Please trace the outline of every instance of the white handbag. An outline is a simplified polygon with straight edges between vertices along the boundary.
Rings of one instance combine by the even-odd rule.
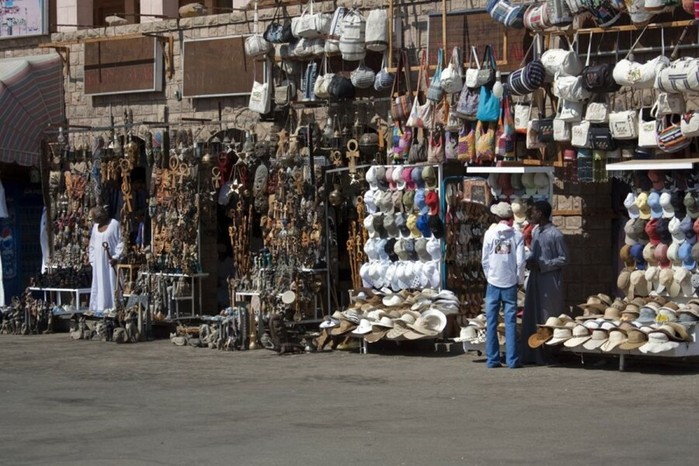
[[[545,148],[546,144],[539,141],[539,130],[538,121],[534,120],[530,120],[527,125],[526,140],[526,149],[538,149]]]
[[[663,116],[675,114],[684,114],[686,110],[686,105],[684,96],[682,94],[668,93],[663,92],[658,94],[656,101],[651,110],[651,114],[655,119]]]
[[[643,116],[643,109],[639,110],[638,123],[638,146],[642,148],[658,148],[657,137],[657,122],[654,118],[650,120],[645,120]]]
[[[327,57],[324,57],[322,61],[322,68],[321,72],[314,83],[313,92],[315,96],[322,99],[326,99],[330,97],[329,86],[332,79],[334,77],[334,73],[330,73],[328,68],[327,61]]]
[[[565,121],[555,118],[553,121],[553,133],[554,141],[559,142],[569,142],[571,139],[571,128],[569,123]]]
[[[471,46],[469,62],[468,68],[466,69],[465,76],[465,85],[469,88],[474,88],[478,87],[478,73],[480,70],[480,64],[478,60],[477,53],[475,46]],[[476,68],[471,67],[475,60]]]
[[[369,12],[366,22],[366,33],[365,35],[366,49],[371,51],[382,52],[388,48],[388,22],[386,9],[374,9]]]
[[[254,17],[253,19],[254,23],[254,33],[245,39],[244,45],[244,49],[246,56],[255,57],[267,55],[273,49],[273,45],[271,43],[264,39],[263,35],[259,33],[259,28],[257,4],[255,4]]]
[[[546,71],[548,81],[553,80],[556,75],[565,76],[579,76],[583,68],[583,65],[573,47],[574,43],[577,39],[577,35],[572,44],[569,40],[569,49],[550,49],[545,51],[541,57],[541,61]]]
[[[568,101],[577,102],[581,102],[589,99],[592,95],[592,93],[583,87],[583,78],[580,76],[565,76],[560,74],[555,77],[552,88],[553,94],[558,97]]]
[[[348,61],[358,61],[365,58],[366,52],[365,36],[366,30],[366,21],[360,12],[356,9],[352,9],[347,12],[343,19],[342,26],[342,33],[340,38],[339,47],[343,60]]]
[[[515,131],[521,133],[526,133],[528,128],[528,124],[530,120],[531,112],[531,104],[514,104],[514,123]]]
[[[608,103],[604,102],[588,102],[585,115],[585,119],[591,123],[608,123],[609,109]]]
[[[559,99],[560,105],[558,116],[556,118],[559,120],[567,122],[577,122],[583,119],[583,102],[574,102],[562,99]]]
[[[613,112],[609,114],[609,127],[612,137],[619,140],[626,140],[638,138],[638,113],[634,110],[624,110],[626,111]]]
[[[313,52],[313,39],[304,38],[300,38],[296,43],[293,49],[293,56],[297,58],[307,58],[312,56]]]
[[[252,111],[262,114],[269,113],[271,109],[272,96],[269,77],[271,70],[271,65],[268,60],[266,60],[263,69],[263,82],[258,82],[255,75],[250,97],[248,108]]]
[[[613,77],[616,83],[622,86],[626,86],[637,89],[649,89],[653,87],[657,78],[659,72],[670,64],[670,60],[665,56],[664,31],[662,31],[661,40],[661,55],[643,64],[634,61],[631,57],[634,49],[646,29],[644,29],[629,50],[627,56],[616,64],[613,70]]]
[[[699,136],[699,112],[689,112],[682,116],[681,121],[681,130],[682,134],[686,137],[695,137]]]
[[[446,94],[454,94],[460,92],[463,87],[460,52],[458,47],[454,47],[450,61],[447,67],[442,70],[440,77],[440,85]]]
[[[332,17],[331,23],[327,37],[326,37],[324,46],[325,54],[330,55],[335,55],[340,53],[339,46],[339,39],[341,35],[342,27],[342,21],[348,9],[344,7],[338,7],[335,11]]]
[[[589,136],[590,124],[588,121],[583,120],[581,122],[571,125],[571,145],[575,147],[582,148],[589,148],[590,146]]]
[[[314,1],[310,0],[308,4],[304,7],[300,16],[293,18],[291,24],[293,36],[299,38],[316,38],[329,33],[332,20],[332,15],[323,13],[314,13]]]

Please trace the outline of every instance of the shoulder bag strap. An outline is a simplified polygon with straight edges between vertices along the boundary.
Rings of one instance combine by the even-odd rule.
[[[398,55],[398,62],[394,79],[391,91],[391,97],[394,97],[396,93],[399,93],[400,91],[401,74],[403,69],[403,59],[402,50]]]
[[[410,77],[411,72],[410,67],[410,63],[407,54],[407,50],[403,49],[402,54],[404,65],[403,69],[406,83],[406,87],[407,93],[412,94],[412,89]]]
[[[480,70],[481,66],[479,62],[478,57],[477,47],[475,46],[471,46],[471,50],[470,54],[469,65],[475,61],[476,65],[476,69]]]

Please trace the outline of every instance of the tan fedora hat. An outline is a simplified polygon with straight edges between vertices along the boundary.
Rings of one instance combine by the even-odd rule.
[[[537,348],[543,345],[547,341],[553,337],[553,329],[548,327],[540,327],[537,332],[531,335],[528,339],[528,345],[532,348]]]

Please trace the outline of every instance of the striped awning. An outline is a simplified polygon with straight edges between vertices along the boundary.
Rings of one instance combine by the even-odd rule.
[[[42,137],[50,124],[64,124],[64,116],[62,58],[57,54],[10,58],[0,60],[0,161],[28,166],[38,165]]]

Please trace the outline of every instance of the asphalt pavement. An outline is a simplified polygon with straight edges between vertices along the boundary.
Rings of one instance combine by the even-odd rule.
[[[369,354],[334,352],[280,356],[267,350],[230,352],[174,346],[167,340],[128,345],[70,340],[67,334],[33,336],[0,336],[0,464],[7,465],[448,465],[530,464],[535,465],[644,464],[696,464],[699,456],[699,361],[668,365],[653,361],[629,360],[623,373],[615,361],[569,358],[562,366],[486,369],[483,358],[473,354],[439,354],[424,352]]]

